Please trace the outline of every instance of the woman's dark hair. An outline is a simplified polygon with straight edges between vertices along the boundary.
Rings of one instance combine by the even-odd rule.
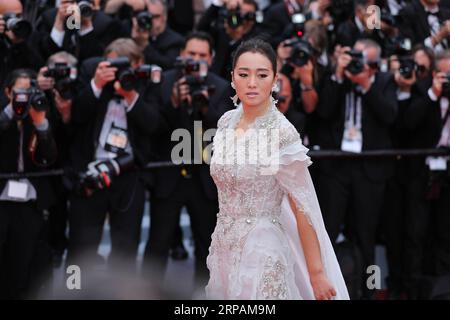
[[[271,63],[273,70],[275,75],[277,71],[277,56],[274,50],[270,44],[258,38],[254,38],[249,40],[242,42],[233,54],[232,69],[233,71],[240,56],[246,52],[259,53],[266,57]]]
[[[8,75],[5,82],[5,87],[9,90],[11,90],[14,85],[19,78],[27,78],[32,79],[36,78],[36,74],[33,70],[27,69],[16,69],[9,73]]]

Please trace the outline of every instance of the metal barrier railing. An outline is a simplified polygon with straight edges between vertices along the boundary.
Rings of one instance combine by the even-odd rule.
[[[310,150],[308,154],[311,158],[319,160],[324,159],[357,159],[378,158],[394,158],[398,160],[404,158],[434,156],[450,156],[450,150],[446,149],[412,149],[408,150],[402,149],[391,149],[389,150],[374,150],[364,151],[360,153],[343,152],[338,150]],[[0,173],[0,180],[28,178],[39,178],[57,176],[61,176],[65,174],[64,169],[52,169],[50,170],[35,172],[24,172]],[[150,162],[141,170],[150,170],[167,167],[175,167],[180,165],[170,162]]]

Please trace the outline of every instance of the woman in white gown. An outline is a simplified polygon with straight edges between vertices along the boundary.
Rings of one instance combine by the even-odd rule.
[[[236,91],[235,104],[238,97],[241,102],[237,109],[225,113],[218,122],[218,129],[214,138],[210,171],[218,189],[220,209],[207,260],[211,276],[205,291],[208,299],[349,299],[340,268],[324,225],[316,194],[307,167],[312,163],[297,131],[276,107],[270,92],[276,83],[276,55],[271,46],[260,40],[248,40],[237,49],[233,59],[232,84]]]

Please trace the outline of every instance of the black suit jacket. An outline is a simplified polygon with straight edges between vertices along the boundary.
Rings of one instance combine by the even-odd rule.
[[[56,161],[57,155],[56,144],[50,127],[46,132],[37,131],[34,127],[29,117],[23,119],[23,139],[22,150],[24,165],[24,172],[35,172],[42,171]],[[18,166],[20,139],[20,133],[17,125],[17,121],[7,119],[3,113],[0,117],[0,153],[3,157],[0,157],[0,172],[4,173],[17,172]],[[44,209],[49,207],[54,201],[54,195],[49,183],[49,179],[45,178],[35,179],[29,179],[32,184],[35,188],[37,193],[37,205],[39,209]],[[35,152],[31,153],[29,148],[32,142],[33,135],[37,138]],[[0,194],[6,185],[7,180],[0,180]],[[5,106],[2,106],[0,113],[2,113]]]
[[[428,22],[428,18],[424,8],[420,1],[421,0],[413,0],[410,4],[403,8],[400,12],[400,24],[399,29],[402,34],[412,40],[413,44],[422,43],[426,38],[430,36],[430,28]],[[450,10],[440,5],[438,17],[442,24],[446,20],[450,19]]]
[[[210,85],[215,85],[216,89],[214,94],[210,98],[209,108],[206,114],[194,113],[188,114],[186,106],[182,105],[177,108],[173,107],[170,99],[173,85],[181,76],[177,70],[171,70],[163,74],[163,79],[158,96],[159,103],[162,108],[163,113],[169,126],[168,130],[155,138],[154,144],[157,149],[158,161],[171,161],[171,154],[173,147],[179,143],[178,141],[171,141],[171,135],[174,129],[185,128],[194,136],[194,120],[202,121],[204,130],[211,128],[216,128],[218,119],[227,111],[233,108],[230,97],[231,91],[229,83],[212,73],[208,74],[206,82]],[[180,167],[159,169],[155,173],[156,182],[155,185],[155,196],[165,198],[171,194],[182,177]],[[209,165],[205,164],[198,164],[188,168],[194,175],[198,175],[201,181],[203,189],[209,199],[217,199],[217,190],[209,172]]]
[[[112,83],[103,88],[100,98],[96,98],[90,85],[90,80],[93,76],[97,65],[103,58],[91,58],[84,62],[80,69],[80,79],[84,84],[75,98],[73,103],[72,112],[72,124],[75,129],[73,140],[70,153],[70,163],[74,169],[84,171],[89,163],[95,159],[95,152],[99,142],[99,138],[109,102],[113,97],[114,91],[112,87]],[[154,88],[150,86],[145,86],[138,90],[140,96],[131,111],[127,112],[128,138],[133,150],[135,162],[138,166],[142,166],[148,162],[150,157],[150,136],[163,129],[166,125],[152,97]]]
[[[396,86],[392,74],[380,72],[376,74],[375,81],[367,93],[362,96],[362,127],[363,143],[362,150],[390,149],[392,146],[390,135],[390,127],[395,121],[398,109],[396,90]],[[345,114],[345,95],[351,88],[351,83],[347,79],[341,84],[329,78],[326,81],[324,86],[319,95],[319,101],[316,110],[320,123],[317,135],[317,141],[322,150],[340,150],[342,138],[344,130]],[[390,160],[369,160],[363,160],[364,169],[367,176],[374,181],[382,181],[389,177],[392,173],[393,168]],[[321,166],[325,171],[334,172],[339,169],[340,161],[333,160],[324,162]]]
[[[370,33],[364,32],[366,31],[361,32],[358,28],[353,18],[340,24],[337,29],[336,39],[336,43],[345,46],[353,47],[353,46],[357,40],[369,38],[375,41],[381,45],[383,44],[383,40],[380,38],[376,32]]]
[[[272,45],[277,46],[284,38],[283,34],[285,29],[291,22],[291,18],[286,8],[284,1],[279,2],[281,3],[272,4],[266,11],[263,24],[266,32],[270,33],[271,37],[271,41]]]
[[[34,37],[34,42],[43,57],[46,58],[55,53],[61,51],[66,51],[73,54],[78,58],[80,62],[85,59],[102,55],[106,46],[121,35],[121,25],[119,21],[112,18],[101,11],[96,11],[92,17],[92,21],[94,30],[83,36],[79,36],[75,46],[69,41],[70,35],[73,31],[66,31],[65,34],[62,49],[51,39],[50,34],[56,17],[57,9],[53,8],[43,13],[37,23],[37,31]]]
[[[440,105],[440,99],[437,101],[432,101],[428,94],[428,90],[432,85],[432,78],[430,77],[418,83],[416,93],[411,97],[411,101],[407,109],[403,112],[402,119],[402,125],[410,134],[408,143],[410,147],[420,149],[435,148],[438,144],[443,126]],[[427,169],[424,158],[412,158],[409,162],[409,170],[413,176],[421,175],[425,176]]]

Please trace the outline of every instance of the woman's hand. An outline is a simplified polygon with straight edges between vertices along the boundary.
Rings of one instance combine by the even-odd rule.
[[[336,296],[336,292],[334,288],[329,281],[325,274],[326,273],[320,272],[322,273],[315,274],[310,276],[310,279],[314,294],[316,300],[330,300],[334,297]]]

